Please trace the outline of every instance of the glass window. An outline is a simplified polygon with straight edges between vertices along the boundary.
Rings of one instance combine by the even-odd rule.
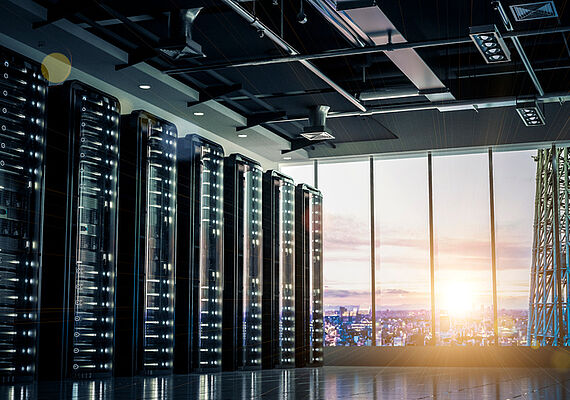
[[[370,259],[370,213],[369,190],[369,161],[347,162],[319,164],[319,188],[323,195],[323,203],[324,289],[326,345],[335,346],[370,345],[372,325],[370,310],[371,306]]]
[[[314,166],[311,162],[310,164],[298,165],[288,165],[284,164],[280,165],[280,172],[291,177],[294,181],[296,185],[303,183],[314,186]]]
[[[421,345],[428,344],[431,338],[430,283],[428,212],[427,158],[425,157],[375,161],[375,183],[376,277],[377,346],[390,346]]]
[[[433,157],[434,222],[435,244],[435,260],[436,334],[437,344],[448,345],[487,345],[493,341],[492,280],[490,246],[490,216],[488,172],[488,153],[477,154],[442,156]]]
[[[537,155],[535,151],[496,152],[493,159],[495,202],[498,299],[499,334],[499,344],[504,345],[527,345],[528,304],[531,261],[532,257],[536,163],[532,157]]]

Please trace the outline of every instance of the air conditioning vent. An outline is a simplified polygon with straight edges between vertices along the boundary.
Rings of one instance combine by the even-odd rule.
[[[558,15],[553,1],[541,1],[543,2],[530,3],[515,5],[510,6],[511,11],[516,21],[519,22],[557,17]]]

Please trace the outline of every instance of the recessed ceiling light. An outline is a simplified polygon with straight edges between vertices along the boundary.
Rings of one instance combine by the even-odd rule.
[[[247,136],[247,134],[238,134],[238,137],[242,138],[246,138]]]
[[[204,116],[204,112],[194,112],[193,115],[196,116]]]
[[[147,90],[151,88],[151,85],[149,84],[140,84],[139,87],[140,89]]]
[[[293,158],[290,156],[286,156],[282,158],[285,160],[290,160]]]

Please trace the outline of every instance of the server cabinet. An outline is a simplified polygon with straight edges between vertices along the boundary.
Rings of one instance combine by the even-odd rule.
[[[82,378],[111,376],[113,369],[114,341],[118,174],[119,148],[119,102],[115,98],[77,81],[50,88],[46,164],[46,179],[44,257],[44,271],[42,281],[41,327],[39,361],[41,377],[63,377]]]
[[[175,372],[186,373],[193,371],[220,371],[222,364],[222,304],[223,282],[223,168],[224,154],[221,146],[197,135],[188,135],[178,140],[177,154],[178,174],[178,197],[176,293],[176,329],[175,352]]]
[[[262,363],[264,368],[285,367],[295,367],[295,235],[295,189],[294,182],[291,178],[276,171],[269,170],[263,174],[263,255],[264,259],[263,272],[263,328],[262,332],[263,350],[263,359]]]
[[[116,371],[118,375],[130,376],[137,374],[147,375],[172,372],[174,352],[174,315],[176,212],[176,126],[144,111],[133,111],[130,115],[121,117],[120,149],[119,238],[118,245],[119,256],[117,270]]]
[[[323,362],[324,331],[323,287],[322,244],[322,195],[317,189],[305,184],[298,184],[295,191],[296,222],[296,263],[295,267],[296,293],[295,301],[296,337],[296,367],[313,366],[321,366]]]
[[[46,86],[41,74],[39,65],[4,48],[0,48],[2,78],[0,82],[0,382],[10,382],[33,379],[36,371],[36,364],[39,311],[39,282],[41,275],[42,228],[44,181]]]
[[[261,368],[262,318],[261,311],[262,291],[262,169],[258,162],[238,154],[233,154],[226,158],[224,166],[224,226],[225,270],[223,320],[223,369],[228,370]]]

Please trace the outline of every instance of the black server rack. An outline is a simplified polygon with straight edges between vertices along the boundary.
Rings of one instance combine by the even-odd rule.
[[[283,368],[295,366],[295,194],[295,187],[293,179],[276,171],[270,170],[263,174],[263,255],[264,259],[263,274],[263,328],[262,332],[263,350],[263,359],[262,363],[264,368]]]
[[[39,358],[40,378],[83,378],[111,376],[113,371],[115,311],[115,292],[117,237],[119,134],[120,105],[117,99],[77,81],[72,81],[50,88],[46,164],[45,225],[42,290],[41,327]]]
[[[223,370],[248,369],[261,369],[262,349],[262,262],[262,168],[257,162],[239,154],[233,154],[226,158],[224,166],[224,237],[225,258],[224,281],[223,330]]]
[[[172,372],[174,352],[174,314],[176,211],[176,150],[177,130],[175,125],[143,111],[133,111],[130,115],[121,117],[120,149],[119,237],[118,244],[116,344],[116,374],[128,376],[139,374],[146,375]]]
[[[36,363],[39,311],[39,281],[41,276],[42,225],[44,182],[46,84],[41,74],[39,65],[4,48],[0,48],[2,76],[0,83],[0,310],[0,382],[10,382],[33,379],[36,372]]]
[[[296,233],[295,237],[296,255],[295,275],[296,285],[295,310],[296,328],[296,367],[315,366],[321,366],[323,362],[324,328],[323,289],[322,238],[322,196],[320,191],[306,184],[300,184],[296,186],[295,201],[295,215]]]
[[[193,371],[220,371],[222,364],[222,304],[223,282],[223,174],[224,156],[223,147],[197,135],[188,135],[178,140],[177,155],[178,172],[177,239],[176,304],[175,372],[186,373]]]

